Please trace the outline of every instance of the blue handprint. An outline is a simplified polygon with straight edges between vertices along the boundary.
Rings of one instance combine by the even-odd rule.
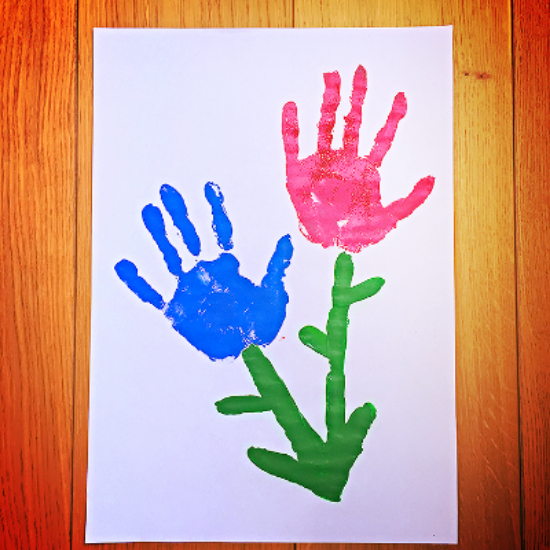
[[[177,289],[169,303],[140,276],[134,263],[123,258],[114,268],[118,276],[138,298],[162,311],[171,322],[175,330],[197,349],[203,352],[212,360],[238,356],[250,344],[263,345],[271,343],[278,333],[285,318],[288,298],[282,279],[292,257],[293,249],[289,235],[283,236],[278,242],[259,287],[239,273],[239,262],[233,254],[227,252],[233,248],[232,237],[232,226],[224,207],[224,198],[219,187],[210,181],[205,187],[205,196],[211,207],[213,219],[212,227],[222,253],[214,261],[200,261],[188,272],[183,271],[181,259],[176,249],[167,238],[163,215],[160,209],[150,204],[143,208],[142,217],[145,225],[163,255],[167,268],[177,278]],[[169,185],[163,185],[160,190],[161,200],[190,253],[198,258],[201,250],[200,239],[189,217],[185,203],[179,192]]]

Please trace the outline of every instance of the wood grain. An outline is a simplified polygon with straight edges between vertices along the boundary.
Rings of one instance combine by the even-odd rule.
[[[548,2],[536,1],[517,1],[514,5],[515,103],[516,187],[518,261],[518,299],[520,416],[521,420],[522,482],[524,538],[524,549],[529,550],[550,550],[550,311],[548,305],[550,301],[550,185],[550,142],[549,138],[550,120],[550,80],[548,66],[550,55],[550,6]]]
[[[455,264],[456,296],[458,461],[459,477],[459,549],[511,549],[520,547],[520,515],[515,290],[513,153],[513,115],[511,69],[511,10],[508,2],[488,0],[477,2],[427,0],[423,1],[371,0],[364,1],[296,0],[295,26],[393,26],[454,25],[455,153]],[[366,545],[365,548],[406,548],[407,545]],[[313,550],[304,545],[299,545],[302,550]]]
[[[0,547],[5,549],[68,548],[70,540],[74,323],[75,214],[74,201],[75,177],[75,4],[71,1],[36,0],[32,2],[4,1],[0,35],[0,64],[2,79],[0,115],[2,119],[1,159],[0,344]]]
[[[2,142],[0,288],[0,547],[8,549],[83,548],[86,492],[91,212],[92,71],[92,26],[189,27],[256,26],[366,26],[455,25],[455,198],[457,321],[457,413],[459,436],[459,549],[550,549],[549,431],[550,427],[550,320],[545,305],[548,294],[550,212],[548,146],[550,86],[548,74],[550,10],[547,0],[514,0],[514,42],[512,50],[512,3],[501,0],[203,0],[35,0],[28,2],[4,0],[0,36]],[[524,537],[520,533],[517,353],[519,357]],[[130,544],[115,547],[158,549],[198,545]],[[517,263],[519,349],[516,344],[516,257]],[[405,548],[409,545],[361,545],[366,548]],[[78,73],[75,68],[77,51],[75,23],[78,2]],[[73,470],[71,464],[73,428],[73,394],[75,403]],[[76,119],[78,123],[78,151],[75,159]],[[78,165],[78,185],[75,193],[75,160]],[[517,233],[514,224],[514,198],[517,210]],[[78,74],[78,112],[75,107]],[[220,545],[200,545],[203,550]]]

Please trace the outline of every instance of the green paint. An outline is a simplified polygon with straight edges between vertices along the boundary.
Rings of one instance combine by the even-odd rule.
[[[351,287],[354,267],[351,256],[342,252],[335,262],[335,279],[332,291],[332,307],[329,313],[325,333],[314,326],[305,326],[298,335],[302,343],[327,359],[330,366],[326,381],[326,418],[327,436],[326,441],[319,436],[301,413],[286,386],[259,347],[251,345],[242,352],[242,356],[260,396],[235,396],[224,399],[216,403],[217,410],[223,414],[272,411],[290,442],[296,458],[261,448],[251,447],[248,451],[249,459],[259,468],[270,474],[300,485],[326,500],[339,502],[351,469],[362,450],[363,442],[376,415],[376,408],[369,402],[357,408],[346,421],[344,364],[347,341],[348,313],[351,305],[375,295],[385,283],[382,278],[373,278]]]
[[[247,396],[232,396],[216,402],[216,406],[219,412],[226,415],[234,415],[246,413],[263,412],[271,410],[271,406],[268,404],[267,400],[259,396],[251,395]]]

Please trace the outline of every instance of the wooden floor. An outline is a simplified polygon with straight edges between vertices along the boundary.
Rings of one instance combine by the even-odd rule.
[[[313,27],[454,25],[455,141],[455,234],[457,329],[457,400],[459,488],[459,549],[550,549],[550,218],[550,86],[548,66],[550,57],[550,3],[544,0],[191,0],[3,0],[0,40],[1,99],[0,389],[0,549],[83,549],[86,486],[91,213],[92,27]],[[118,547],[157,549],[191,545],[137,544]],[[368,548],[395,548],[391,545],[364,545]]]

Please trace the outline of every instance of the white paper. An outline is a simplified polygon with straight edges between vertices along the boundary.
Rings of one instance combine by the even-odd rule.
[[[91,375],[86,542],[163,541],[457,543],[457,494],[454,366],[452,32],[450,27],[395,29],[159,30],[95,29],[94,35],[93,265]],[[377,295],[350,306],[346,369],[346,414],[369,401],[378,411],[338,503],[325,500],[304,487],[259,470],[246,456],[250,446],[291,454],[290,444],[272,412],[223,416],[213,404],[227,396],[258,394],[242,358],[212,361],[177,332],[162,312],[140,300],[119,278],[113,267],[124,258],[134,263],[143,277],[169,302],[177,286],[141,217],[143,206],[153,203],[163,211],[169,239],[179,251],[186,272],[199,260],[214,261],[220,254],[212,228],[212,215],[203,190],[208,181],[220,186],[233,228],[233,255],[240,261],[240,273],[259,286],[278,239],[289,233],[295,251],[283,281],[289,297],[285,321],[273,342],[263,348],[303,414],[321,437],[325,437],[325,381],[329,362],[299,342],[298,331],[307,324],[324,329],[330,307],[335,259],[342,250],[311,242],[300,232],[297,216],[287,190],[281,119],[283,106],[291,100],[298,106],[300,160],[315,153],[325,73],[339,71],[342,101],[336,115],[333,148],[340,148],[354,74],[359,64],[366,69],[368,83],[359,142],[359,156],[369,155],[376,133],[384,126],[396,94],[405,93],[408,108],[380,169],[382,203],[386,205],[409,194],[418,180],[432,175],[436,181],[429,198],[377,243],[351,254],[355,266],[354,283],[381,276],[386,282]],[[189,253],[162,206],[158,190],[166,183],[180,191],[203,246],[199,259]]]

